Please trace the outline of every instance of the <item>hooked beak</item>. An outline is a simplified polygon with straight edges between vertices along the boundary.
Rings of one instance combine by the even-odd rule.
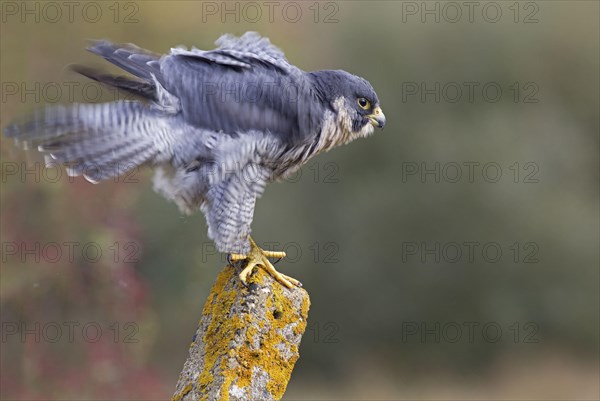
[[[376,107],[373,113],[367,116],[371,124],[375,127],[379,128],[383,128],[386,122],[386,120],[385,116],[380,107]]]

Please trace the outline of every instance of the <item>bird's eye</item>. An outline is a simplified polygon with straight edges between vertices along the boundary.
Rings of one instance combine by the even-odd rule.
[[[358,98],[357,101],[358,104],[362,109],[367,110],[369,109],[371,105],[369,101],[365,98],[361,97],[362,98]]]

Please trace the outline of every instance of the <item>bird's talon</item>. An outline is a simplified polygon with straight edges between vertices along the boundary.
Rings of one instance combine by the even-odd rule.
[[[230,257],[233,261],[244,259],[246,260],[246,265],[239,275],[240,279],[245,286],[247,284],[246,280],[252,273],[254,268],[258,267],[262,268],[281,284],[288,288],[292,288],[295,286],[301,286],[301,283],[297,280],[280,273],[276,270],[268,259],[269,257],[274,258],[278,258],[277,262],[286,256],[285,252],[266,251],[258,247],[251,237],[249,238],[250,244],[250,250],[247,255],[235,254],[231,254]]]
[[[234,253],[230,253],[229,255],[228,253],[228,260],[233,260],[231,261],[235,262],[246,259],[249,257],[246,255]]]

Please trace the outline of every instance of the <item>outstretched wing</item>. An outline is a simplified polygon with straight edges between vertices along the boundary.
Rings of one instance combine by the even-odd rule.
[[[76,66],[76,71],[98,81],[151,100],[168,111],[181,113],[184,121],[194,127],[235,136],[251,131],[259,131],[271,134],[285,145],[290,147],[303,143],[310,143],[319,131],[324,109],[313,90],[313,84],[309,75],[288,62],[281,50],[255,32],[249,32],[238,38],[231,35],[224,35],[215,42],[219,47],[213,50],[205,51],[194,48],[190,50],[179,48],[172,49],[169,55],[161,56],[131,44],[114,44],[107,41],[95,41],[89,50],[134,75],[136,79],[125,77],[114,77],[92,69]]]
[[[161,70],[165,88],[179,99],[185,120],[191,125],[232,135],[242,134],[249,131],[258,131],[270,133],[289,146],[311,140],[318,130],[324,110],[312,91],[312,83],[306,73],[288,63],[282,52],[265,38],[251,32],[238,38],[228,35],[222,37],[216,42],[220,47],[212,51],[173,49],[170,55],[161,59]]]

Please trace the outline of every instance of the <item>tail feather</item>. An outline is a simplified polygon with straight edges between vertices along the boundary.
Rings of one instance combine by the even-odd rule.
[[[16,139],[27,147],[36,146],[40,151],[48,154],[53,161],[66,164],[68,168],[67,172],[72,175],[84,175],[89,181],[94,182],[117,176],[142,164],[168,160],[175,133],[170,128],[166,116],[140,102],[130,102],[123,101],[103,104],[76,104],[69,106],[58,106],[48,107],[34,114],[33,118],[24,122],[11,125],[6,129],[5,134]]]

